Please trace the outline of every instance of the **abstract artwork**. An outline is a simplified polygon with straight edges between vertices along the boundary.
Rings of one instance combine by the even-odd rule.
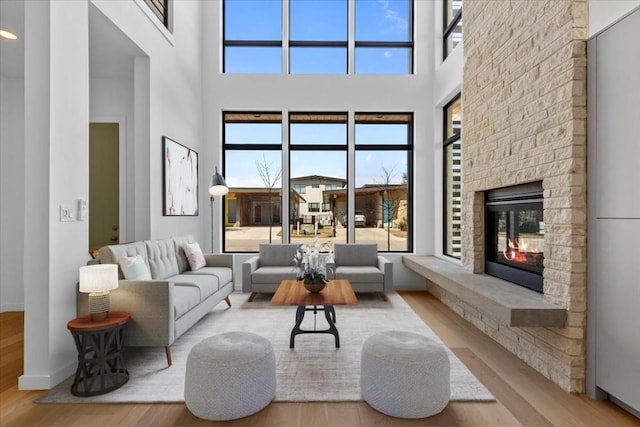
[[[198,216],[198,153],[163,135],[163,173],[164,177],[163,206],[163,216]]]

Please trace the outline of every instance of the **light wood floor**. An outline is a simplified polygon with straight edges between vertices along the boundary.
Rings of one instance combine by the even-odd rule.
[[[603,426],[640,426],[640,421],[609,402],[594,401],[583,395],[573,395],[564,392],[454,313],[426,292],[401,292],[402,296],[496,397],[498,402],[483,403],[463,402],[450,403],[442,413],[426,419],[405,420],[388,417],[372,409],[365,403],[273,403],[253,416],[231,422],[219,423],[205,421],[192,416],[184,404],[33,404],[33,400],[45,392],[39,391],[17,391],[17,379],[22,374],[23,354],[23,314],[18,312],[0,313],[0,426],[116,426],[368,426]]]

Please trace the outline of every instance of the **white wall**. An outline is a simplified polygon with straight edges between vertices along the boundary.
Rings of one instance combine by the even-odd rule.
[[[134,116],[132,143],[136,164],[129,183],[134,189],[135,214],[133,219],[136,239],[161,237],[192,232],[201,239],[204,217],[162,217],[162,136],[167,135],[202,153],[202,135],[200,43],[201,2],[176,1],[173,36],[166,36],[147,13],[145,5],[127,1],[100,1],[79,0],[71,2],[25,2],[25,116],[27,120],[25,128],[25,204],[21,213],[25,219],[24,243],[25,327],[24,375],[20,377],[19,389],[36,389],[51,388],[74,372],[78,356],[65,324],[76,315],[76,287],[79,267],[88,260],[88,225],[87,221],[59,222],[59,204],[73,204],[79,198],[88,199],[88,150],[89,96],[89,8],[95,6],[148,55],[134,58],[133,112]],[[108,85],[94,82],[96,97],[92,97],[93,107],[111,110],[127,109],[114,115],[128,115],[131,94],[126,94],[128,100],[96,98]],[[214,167],[202,156],[200,166],[200,182],[206,182]],[[206,192],[201,185],[202,200]]]
[[[590,38],[608,27],[632,11],[640,6],[640,0],[589,0],[588,31],[588,38]]]
[[[24,199],[24,166],[25,162],[24,147],[24,80],[20,78],[13,78],[0,76],[0,312],[9,311],[22,311],[24,307],[24,293],[23,288],[24,278],[22,261],[24,250],[24,217],[23,213]]]

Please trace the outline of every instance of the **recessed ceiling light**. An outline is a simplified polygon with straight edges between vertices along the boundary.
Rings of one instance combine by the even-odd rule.
[[[5,30],[0,30],[0,37],[4,38],[8,40],[16,40],[17,38],[17,36],[13,33],[9,31]]]

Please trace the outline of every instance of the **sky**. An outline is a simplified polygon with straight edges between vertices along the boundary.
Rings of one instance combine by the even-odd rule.
[[[290,0],[290,41],[305,41],[346,42],[348,29],[348,0]],[[248,41],[282,41],[282,0],[225,0],[225,39]],[[357,0],[355,4],[355,41],[383,42],[392,41],[411,41],[408,0]],[[290,47],[290,74],[347,74],[347,47]],[[282,49],[278,47],[238,47],[230,46],[225,48],[225,73],[282,73]],[[407,74],[411,69],[411,50],[407,48],[386,48],[356,47],[355,56],[355,74]]]

